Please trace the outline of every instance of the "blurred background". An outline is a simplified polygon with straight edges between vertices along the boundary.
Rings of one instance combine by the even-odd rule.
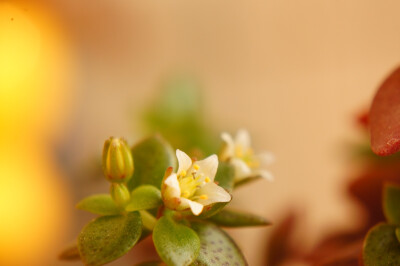
[[[388,73],[399,63],[400,32],[399,1],[338,0],[332,1],[311,0],[299,1],[280,0],[212,1],[66,1],[59,0],[3,1],[0,7],[0,265],[80,265],[57,261],[57,255],[68,243],[72,243],[81,229],[93,216],[73,208],[80,198],[95,192],[108,190],[106,182],[93,177],[104,140],[110,136],[125,136],[131,145],[144,136],[140,123],[142,112],[159,96],[161,80],[176,75],[193,75],[200,85],[206,121],[214,130],[235,132],[238,128],[246,128],[251,132],[256,149],[273,151],[278,161],[270,168],[276,178],[273,183],[259,181],[235,192],[233,204],[265,217],[277,224],[289,210],[294,209],[301,217],[299,232],[307,232],[300,245],[311,249],[320,239],[322,234],[338,228],[350,229],[357,226],[362,214],[343,192],[343,187],[351,179],[352,168],[343,152],[346,141],[360,139],[353,122],[360,109],[367,108],[377,87]],[[250,265],[264,265],[268,240],[274,226],[268,228],[228,230],[242,248]],[[132,260],[117,260],[113,265],[132,265]]]

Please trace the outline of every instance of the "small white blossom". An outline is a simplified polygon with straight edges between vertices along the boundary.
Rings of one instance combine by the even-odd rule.
[[[247,131],[242,129],[238,131],[235,140],[229,133],[222,133],[221,137],[225,144],[221,152],[220,157],[221,161],[228,161],[234,166],[235,170],[235,182],[245,178],[249,177],[253,177],[260,176],[272,182],[273,178],[272,173],[262,168],[274,162],[274,157],[272,153],[266,152],[254,154],[253,149],[251,147],[251,142],[249,134]]]
[[[215,155],[211,155],[203,160],[192,162],[191,158],[185,153],[178,149],[176,153],[179,165],[177,173],[172,173],[171,168],[168,173],[168,169],[162,185],[162,195],[165,206],[171,209],[180,211],[190,209],[194,215],[198,215],[203,211],[204,207],[217,202],[229,202],[231,199],[231,195],[221,187],[217,185],[214,181],[218,166],[218,157]]]

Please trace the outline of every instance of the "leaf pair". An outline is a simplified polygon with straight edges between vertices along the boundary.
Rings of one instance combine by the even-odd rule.
[[[168,265],[247,265],[243,255],[230,237],[223,231],[213,224],[202,222],[192,222],[191,227],[175,222],[170,216],[163,216],[157,223],[154,229],[153,236],[154,244],[158,253],[163,261]]]
[[[373,227],[368,233],[364,242],[363,257],[364,264],[367,266],[392,265],[400,265],[400,187],[395,185],[386,185],[384,193],[383,204],[384,213],[388,223],[381,223]]]
[[[77,204],[76,208],[83,210],[96,214],[101,215],[113,215],[120,214],[126,211],[129,212],[156,208],[162,204],[161,193],[158,189],[153,186],[149,185],[144,185],[138,187],[131,192],[131,198],[129,202],[124,209],[120,209],[114,202],[109,194],[100,194],[87,197]]]

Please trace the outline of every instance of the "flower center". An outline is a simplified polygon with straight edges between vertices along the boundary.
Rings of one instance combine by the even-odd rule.
[[[242,149],[244,148],[240,146],[236,146],[235,151],[235,153],[236,157],[237,157],[243,161],[251,168],[258,168],[260,165],[259,159],[255,158],[252,148]]]
[[[181,193],[181,197],[187,198],[192,200],[201,199],[208,199],[207,195],[194,196],[197,190],[201,187],[206,183],[210,182],[210,178],[208,177],[204,177],[204,173],[200,173],[197,171],[201,168],[199,166],[195,164],[192,168],[188,174],[186,171],[182,171],[182,172],[178,174],[178,179],[180,187]]]

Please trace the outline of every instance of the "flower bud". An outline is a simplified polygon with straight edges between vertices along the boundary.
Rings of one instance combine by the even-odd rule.
[[[113,200],[116,204],[118,206],[123,207],[129,202],[130,198],[130,194],[128,189],[125,184],[113,183],[111,184],[110,193]]]
[[[109,181],[114,182],[126,182],[130,179],[133,174],[134,169],[133,158],[130,150],[125,140],[118,138],[111,137],[111,138],[105,141],[103,152],[103,170],[106,177]]]

